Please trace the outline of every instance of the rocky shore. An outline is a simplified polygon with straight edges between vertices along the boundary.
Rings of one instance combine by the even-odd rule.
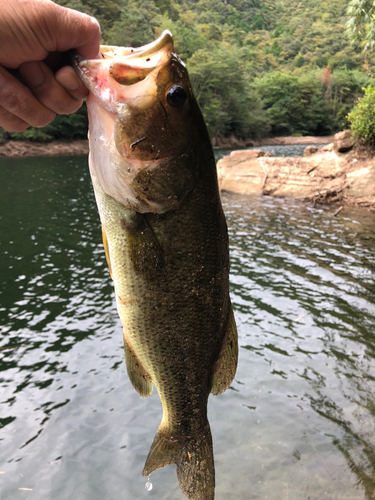
[[[88,154],[89,149],[88,140],[62,141],[54,141],[47,143],[41,143],[29,141],[14,141],[10,140],[0,144],[0,157],[16,157],[39,156],[63,156],[84,155]],[[213,139],[213,144],[216,149],[221,148],[226,148],[230,149],[269,145],[319,144],[326,144],[332,141],[334,137],[282,137],[263,139],[258,141],[248,140],[240,140],[233,137],[222,139]]]
[[[250,139],[246,140],[237,139],[236,137],[222,138],[213,138],[212,141],[214,149],[231,149],[238,148],[255,147],[267,145],[287,145],[320,144],[325,144],[333,142],[333,136],[309,136],[299,137],[289,136],[287,137],[281,137],[267,138],[255,140]]]
[[[338,133],[335,137],[282,137],[258,141],[256,146],[269,145],[306,144],[326,144],[332,142],[328,147],[318,148],[306,147],[304,157],[290,158],[272,157],[260,149],[256,150],[236,150],[218,162],[219,189],[233,192],[288,197],[318,203],[335,203],[366,208],[375,212],[375,159],[353,149],[353,143],[349,131]],[[88,155],[88,140],[68,141],[53,141],[49,143],[37,143],[29,141],[8,141],[0,145],[0,157],[57,156]],[[214,141],[216,147],[231,148],[254,147],[254,141],[238,141],[230,138],[226,141]]]
[[[218,161],[218,169],[219,185],[221,190],[242,193],[268,195],[280,197],[288,197],[316,203],[336,203],[342,205],[362,207],[375,212],[375,157],[369,157],[353,149],[354,142],[350,136],[350,132],[346,131],[336,135],[332,144],[322,148],[306,148],[304,157],[290,158],[271,157],[261,150],[243,150],[235,151]]]
[[[1,144],[0,145],[0,157],[17,157],[40,156],[63,156],[86,155],[88,154],[89,150],[88,140],[62,141],[54,141],[47,143],[40,143],[24,140],[26,141],[7,141]]]

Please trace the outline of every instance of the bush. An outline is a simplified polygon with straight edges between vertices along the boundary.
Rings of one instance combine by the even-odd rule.
[[[354,135],[363,143],[370,146],[375,146],[375,88],[370,86],[363,89],[365,93],[364,97],[359,99],[356,105],[348,115],[347,118],[350,124],[350,127]]]

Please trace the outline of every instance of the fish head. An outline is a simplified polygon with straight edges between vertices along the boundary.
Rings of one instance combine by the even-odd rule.
[[[100,128],[96,136],[100,150],[106,147],[111,151],[111,158],[103,162],[103,152],[97,151],[94,167],[105,192],[127,206],[141,212],[153,212],[162,213],[177,206],[194,187],[197,176],[195,144],[204,137],[210,148],[207,131],[198,105],[194,97],[186,67],[173,50],[172,35],[167,30],[154,42],[138,49],[108,46],[101,46],[102,59],[78,62],[79,74],[90,90],[88,101],[91,137],[96,126]]]

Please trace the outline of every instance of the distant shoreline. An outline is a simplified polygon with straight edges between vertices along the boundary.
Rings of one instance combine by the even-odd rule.
[[[269,145],[298,145],[321,144],[327,144],[333,142],[333,136],[304,136],[302,137],[289,136],[285,137],[281,137],[265,138],[256,140],[254,139],[244,140],[238,139],[234,137],[213,139],[212,141],[215,149],[239,149]]]
[[[87,155],[89,151],[88,140],[60,141],[52,141],[48,143],[40,143],[32,141],[23,140],[19,141],[9,140],[0,145],[0,157],[18,157],[41,156],[66,156]],[[333,141],[333,136],[320,137],[306,136],[304,137],[280,137],[257,140],[239,140],[233,137],[222,139],[213,139],[213,144],[215,149],[240,149],[248,147],[268,145],[325,144],[329,143]]]

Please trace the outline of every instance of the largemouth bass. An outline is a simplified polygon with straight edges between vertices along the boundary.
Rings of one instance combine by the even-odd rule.
[[[143,397],[149,397],[154,383],[159,394],[163,409],[163,417],[145,464],[143,475],[147,476],[156,469],[175,463],[180,486],[184,494],[191,500],[210,500],[214,498],[215,475],[211,433],[207,417],[207,404],[209,393],[220,394],[229,386],[235,375],[238,353],[236,328],[230,301],[228,280],[229,268],[227,228],[220,201],[214,157],[208,133],[201,112],[193,94],[186,68],[174,52],[171,33],[165,31],[158,40],[141,48],[101,47],[102,59],[76,62],[79,73],[91,92],[87,100],[89,118],[90,170],[103,231],[103,241],[108,265],[115,288],[118,312],[122,322],[127,371],[134,388]]]

